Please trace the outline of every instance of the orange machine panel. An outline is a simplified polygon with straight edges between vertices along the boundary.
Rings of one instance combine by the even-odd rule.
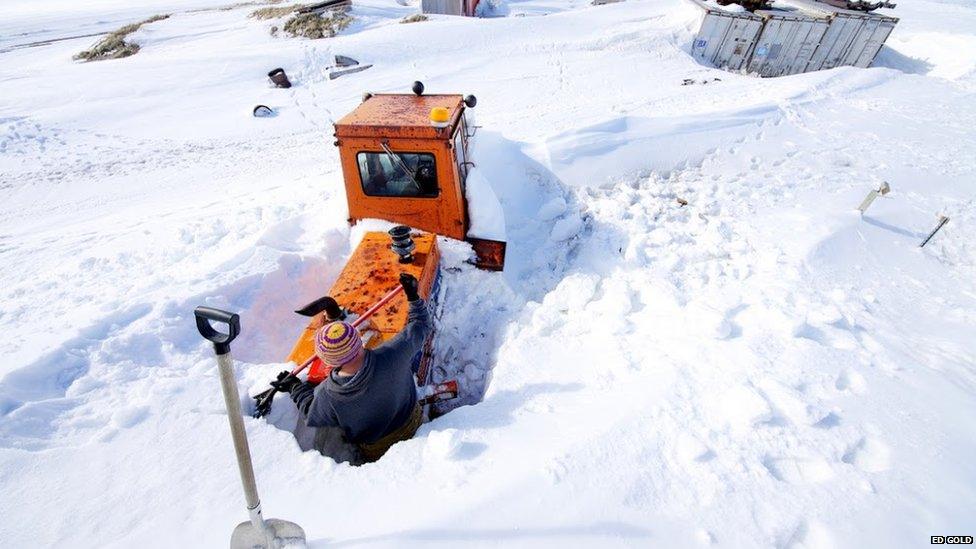
[[[392,138],[447,139],[451,136],[464,108],[461,95],[438,95],[378,94],[370,97],[335,124],[335,134],[337,138],[349,137]],[[436,107],[447,108],[450,114],[450,123],[444,128],[438,128],[430,125],[430,111]]]
[[[361,314],[399,284],[399,274],[404,271],[418,278],[420,295],[428,300],[439,266],[439,252],[434,234],[414,232],[413,237],[416,246],[414,262],[407,264],[399,263],[399,258],[391,249],[391,237],[384,232],[368,232],[350,258],[328,294],[336,300],[340,306],[357,315]],[[377,332],[366,346],[372,348],[393,337],[405,326],[407,318],[407,299],[401,294],[372,316],[367,324]],[[314,335],[324,320],[321,314],[313,318],[298,339],[287,359],[299,365],[306,361],[314,355]],[[314,381],[323,379],[326,371],[317,359],[309,370],[309,379]]]

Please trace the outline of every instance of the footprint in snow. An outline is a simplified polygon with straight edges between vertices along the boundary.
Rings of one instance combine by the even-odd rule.
[[[846,369],[841,371],[836,380],[834,385],[838,391],[849,392],[856,394],[860,394],[864,392],[866,388],[866,382],[863,376],[854,370]]]
[[[775,479],[792,484],[820,483],[835,477],[834,468],[823,458],[818,456],[801,458],[793,457],[776,457],[766,456],[761,463]]]
[[[743,385],[739,385],[723,390],[714,400],[710,399],[709,412],[710,423],[713,428],[730,428],[735,431],[750,431],[757,425],[771,422],[776,417],[766,400],[753,389]]]
[[[829,530],[822,524],[816,521],[809,520],[800,520],[798,524],[793,528],[788,537],[776,545],[777,548],[788,549],[798,549],[802,548],[811,549],[821,549],[834,548],[836,544]]]
[[[820,420],[813,425],[814,427],[822,429],[831,429],[840,426],[841,422],[841,416],[834,412],[830,412]]]
[[[815,325],[807,321],[803,321],[796,325],[793,330],[793,336],[797,338],[806,339],[813,341],[822,345],[842,350],[852,350],[858,347],[859,343],[855,335],[850,331],[846,329],[841,329],[829,324],[823,325]]]
[[[149,414],[149,408],[145,406],[139,406],[135,407],[131,407],[116,411],[111,418],[112,424],[119,428],[124,429],[130,428],[142,422]]]
[[[890,468],[890,450],[886,444],[872,437],[864,437],[855,444],[846,452],[842,458],[843,462],[854,466],[863,471],[871,473],[884,471]]]
[[[688,434],[681,433],[675,443],[674,448],[676,456],[681,460],[687,463],[702,463],[710,461],[716,457],[716,453],[698,438]]]

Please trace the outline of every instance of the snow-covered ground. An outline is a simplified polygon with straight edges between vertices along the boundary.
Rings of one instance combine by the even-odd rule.
[[[331,123],[356,106],[363,91],[406,91],[418,79],[431,91],[478,96],[475,160],[505,208],[510,256],[505,274],[478,272],[461,264],[462,246],[445,241],[447,301],[439,336],[453,363],[471,366],[463,383],[488,389],[483,401],[440,417],[375,464],[354,468],[300,449],[282,425],[289,410],[280,402],[270,422],[246,419],[265,514],[301,523],[314,547],[465,545],[721,547],[911,547],[928,545],[930,536],[976,533],[976,232],[976,7],[965,1],[911,0],[892,12],[902,19],[873,69],[844,69],[762,80],[697,65],[687,54],[698,14],[682,0],[632,0],[596,8],[581,0],[494,1],[497,18],[397,22],[420,9],[416,1],[356,0],[353,25],[335,39],[308,41],[270,37],[269,22],[247,18],[253,6],[221,11],[213,0],[156,0],[142,2],[7,1],[0,27],[0,404],[0,545],[7,547],[209,547],[225,545],[232,527],[246,517],[213,360],[192,324],[192,307],[205,303],[242,312],[244,333],[234,346],[242,388],[255,393],[277,372],[304,320],[289,311],[328,289],[363,230],[348,228]],[[132,58],[84,64],[71,61],[95,36],[24,48],[21,44],[104,31],[162,12],[175,14],[134,34],[142,50]],[[330,81],[325,71],[335,53],[375,65],[366,71]],[[861,218],[854,207],[884,180],[893,188]],[[273,90],[264,75],[284,66],[296,87]],[[941,212],[952,219],[924,250],[917,246]],[[274,119],[249,116],[259,102],[278,109]]]

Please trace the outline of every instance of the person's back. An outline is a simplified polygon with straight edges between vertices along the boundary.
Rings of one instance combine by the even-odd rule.
[[[413,357],[421,348],[430,328],[430,320],[425,301],[419,299],[410,303],[407,327],[392,339],[376,349],[364,351],[362,365],[353,376],[344,376],[339,368],[333,370],[328,378],[315,389],[312,403],[308,410],[306,424],[312,427],[338,426],[343,429],[346,439],[353,443],[373,443],[406,422],[417,403],[416,387],[411,366]]]
[[[325,363],[335,366],[327,379],[317,387],[296,380],[282,383],[282,390],[289,392],[311,428],[341,428],[344,440],[359,446],[365,461],[377,460],[394,442],[412,437],[422,419],[418,403],[412,365],[414,356],[420,351],[431,329],[431,318],[425,302],[418,297],[416,278],[402,274],[401,278],[409,303],[408,322],[404,329],[388,342],[373,350],[364,350],[358,334],[350,324],[335,322],[322,328],[316,338],[316,352]]]

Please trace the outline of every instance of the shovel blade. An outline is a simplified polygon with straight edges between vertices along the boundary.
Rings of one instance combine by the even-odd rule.
[[[303,529],[296,524],[288,521],[273,518],[264,520],[271,537],[270,541],[273,545],[269,548],[268,544],[269,540],[265,532],[258,529],[249,521],[240,523],[233,532],[230,545],[230,549],[306,549],[306,538]]]

